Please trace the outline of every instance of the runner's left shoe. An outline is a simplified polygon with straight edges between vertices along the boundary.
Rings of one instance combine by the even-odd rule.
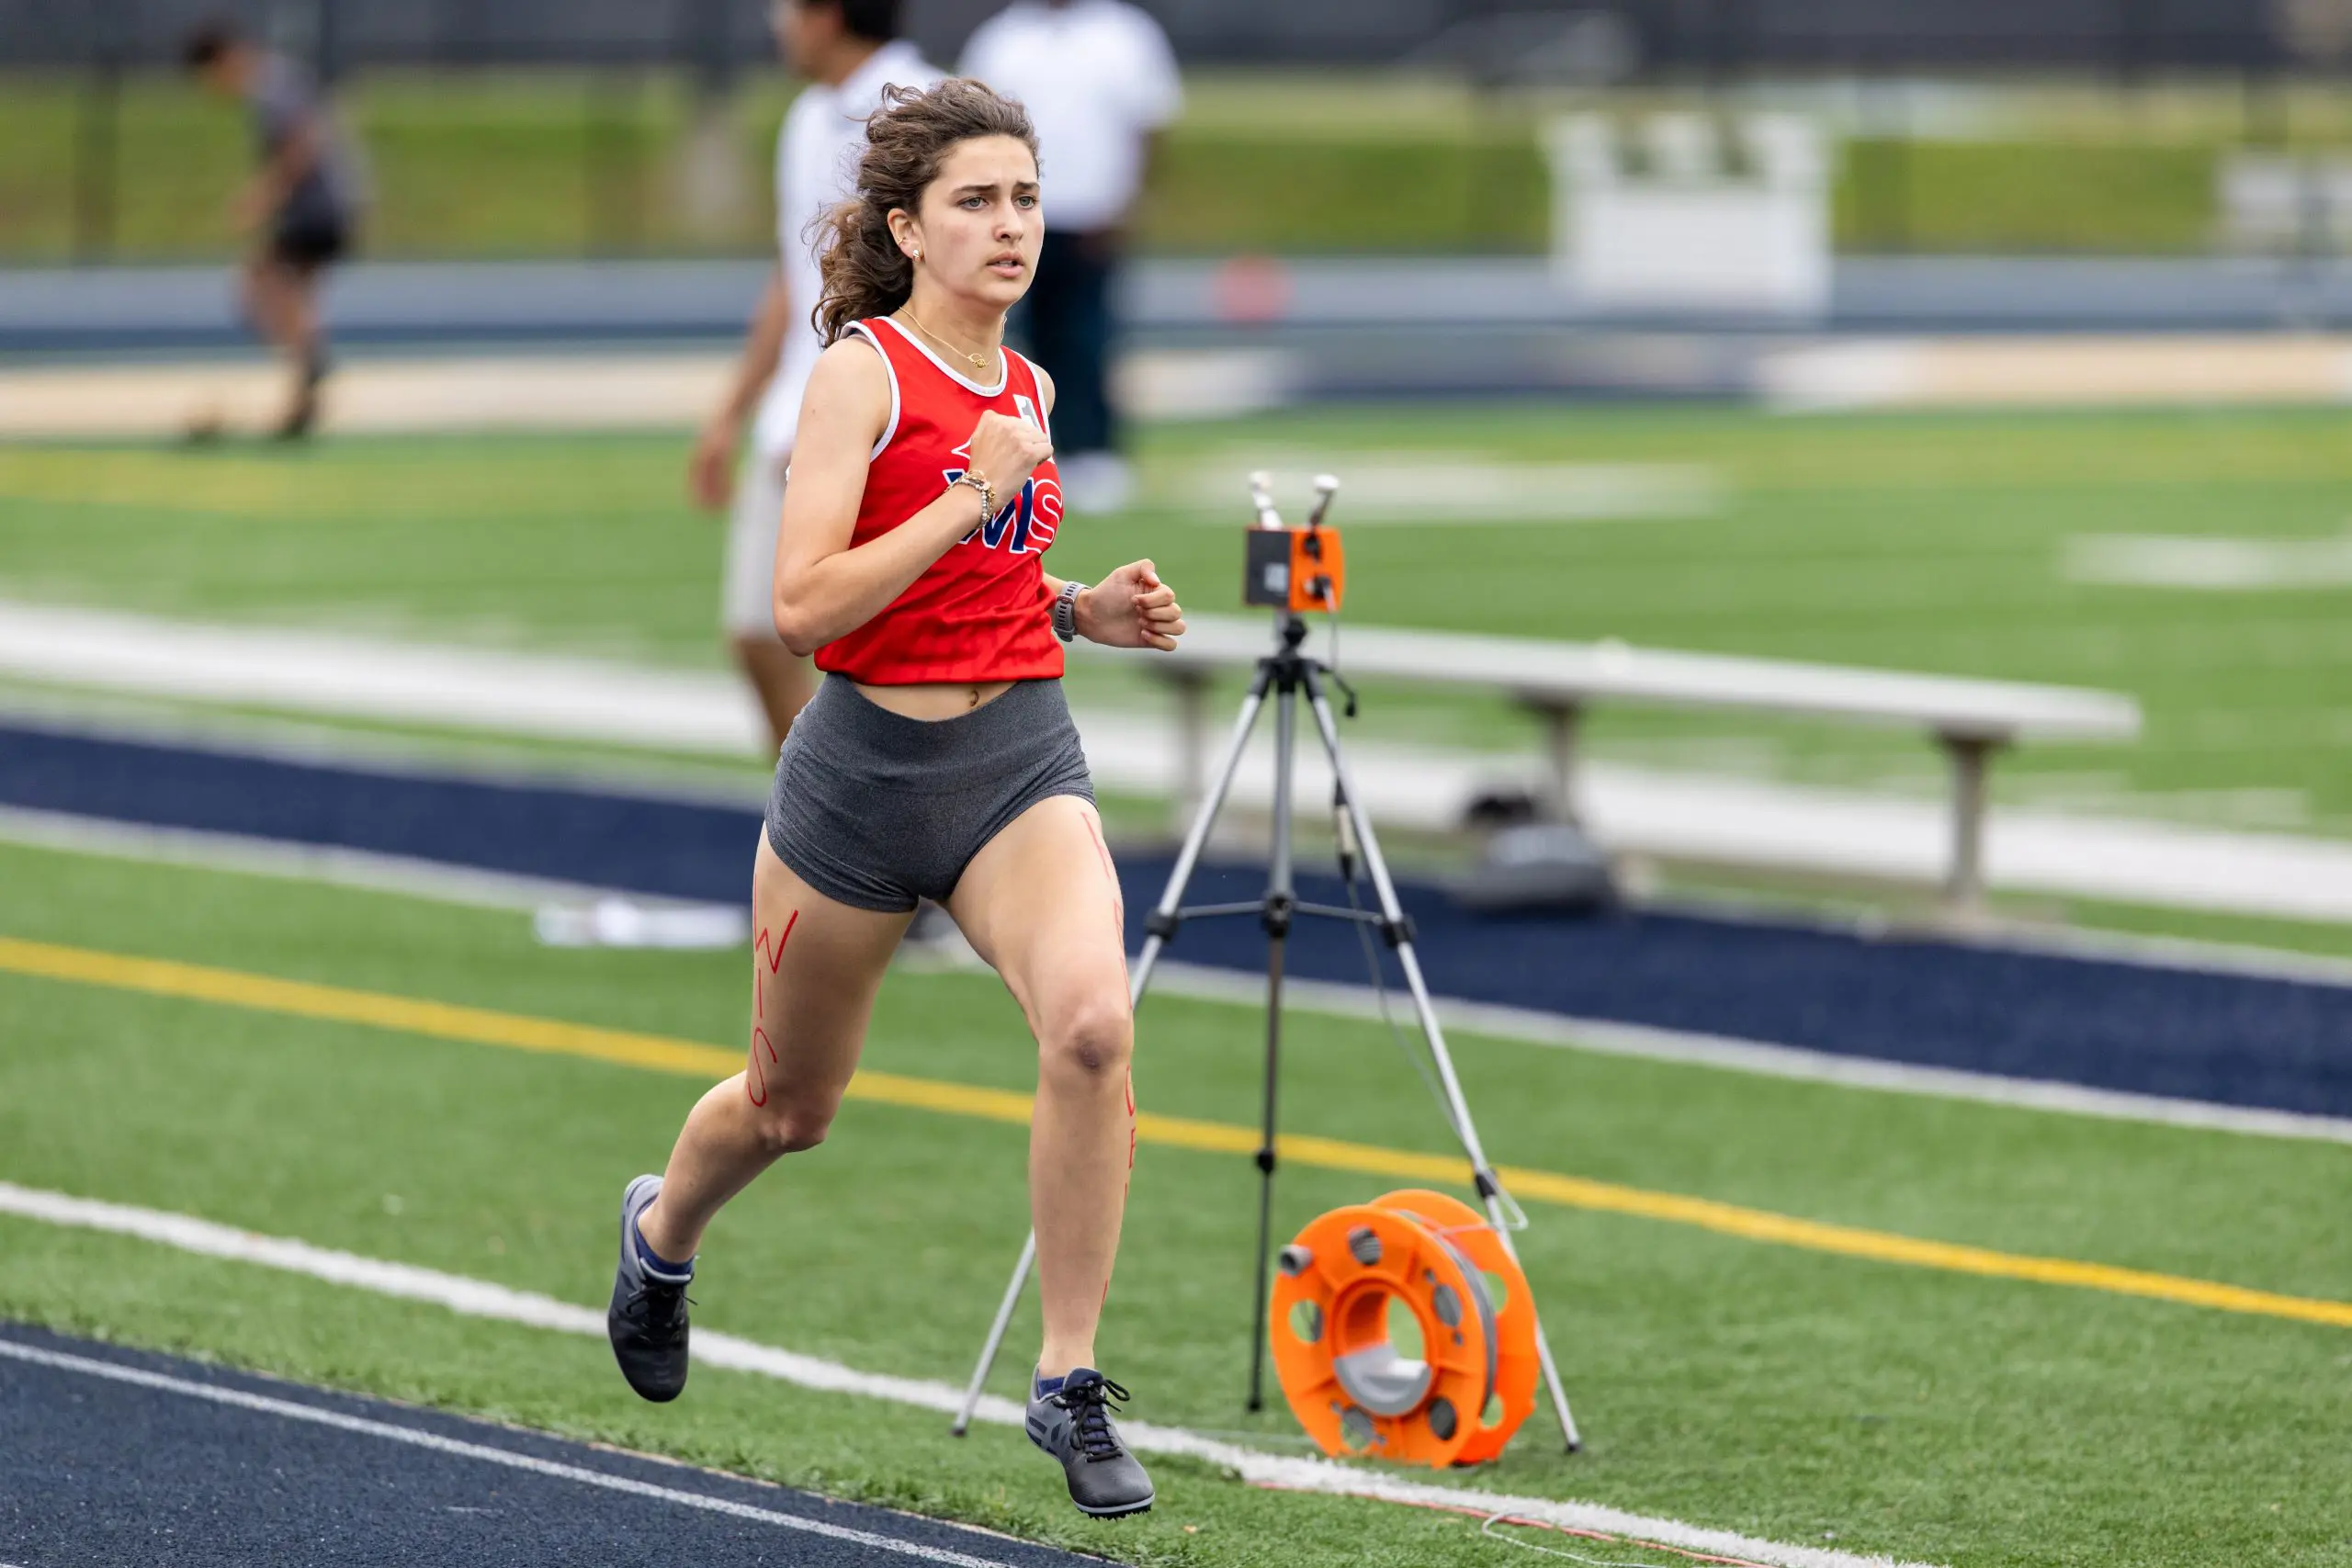
[[[688,1287],[694,1271],[691,1261],[680,1271],[658,1270],[649,1263],[637,1219],[660,1193],[662,1178],[649,1174],[638,1177],[626,1189],[621,1206],[619,1258],[608,1316],[608,1337],[623,1375],[639,1395],[653,1402],[673,1401],[684,1389],[689,1370]]]
[[[1114,1410],[1130,1397],[1127,1391],[1091,1368],[1078,1368],[1066,1376],[1058,1387],[1040,1394],[1034,1382],[1026,1415],[1026,1429],[1033,1443],[1063,1464],[1072,1501],[1083,1512],[1095,1517],[1116,1517],[1147,1511],[1156,1499],[1150,1478],[1122,1441],[1113,1419]]]

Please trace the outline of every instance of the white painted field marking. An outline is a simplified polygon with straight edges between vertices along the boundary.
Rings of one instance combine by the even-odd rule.
[[[2352,531],[2335,538],[2247,539],[2221,536],[2129,535],[2078,536],[2066,540],[2064,574],[2071,581],[2094,584],[2149,587],[2211,592],[2298,592],[2352,586]]]
[[[256,1264],[392,1297],[436,1304],[459,1314],[595,1337],[605,1334],[603,1313],[502,1285],[249,1232],[198,1218],[0,1182],[0,1213],[63,1226],[127,1235],[204,1256]],[[1593,1504],[1506,1495],[1413,1482],[1331,1461],[1266,1454],[1177,1428],[1137,1422],[1123,1424],[1123,1433],[1136,1451],[1189,1456],[1231,1471],[1244,1481],[1288,1489],[1451,1508],[1471,1506],[1566,1527],[1639,1539],[1717,1555],[1748,1557],[1779,1568],[1920,1568],[1894,1559],[1772,1542]],[[962,1392],[944,1383],[872,1373],[722,1334],[697,1330],[692,1344],[696,1363],[754,1373],[823,1392],[860,1395],[949,1415],[960,1407]],[[983,1423],[1013,1427],[1024,1420],[1021,1404],[994,1395],[983,1397],[975,1415]]]
[[[231,1388],[211,1385],[90,1358],[49,1351],[0,1338],[0,1357],[404,1444],[432,1451],[786,1529],[957,1568],[1008,1568],[1001,1560],[983,1558],[713,1496],[673,1488],[397,1425]]]
[[[1723,510],[1724,486],[1714,470],[1702,465],[1589,462],[1530,464],[1455,452],[1389,453],[1364,460],[1347,455],[1317,460],[1219,454],[1193,468],[1198,476],[1182,499],[1215,512],[1197,520],[1234,526],[1246,473],[1262,468],[1274,473],[1278,499],[1288,496],[1303,505],[1314,473],[1336,468],[1345,484],[1333,520],[1342,525],[1542,525],[1704,517]]]

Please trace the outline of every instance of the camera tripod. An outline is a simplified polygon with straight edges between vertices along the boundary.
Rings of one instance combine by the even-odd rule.
[[[1186,919],[1257,914],[1268,936],[1266,1030],[1260,1145],[1254,1157],[1261,1178],[1249,1410],[1261,1409],[1270,1284],[1272,1205],[1277,1140],[1276,1109],[1285,945],[1293,919],[1300,916],[1330,918],[1371,927],[1395,950],[1441,1084],[1447,1120],[1471,1167],[1472,1179],[1494,1229],[1515,1259],[1506,1216],[1515,1213],[1480,1144],[1418,962],[1411,919],[1402,909],[1373,829],[1349,773],[1325,685],[1337,675],[1302,649],[1307,628],[1300,615],[1286,609],[1277,615],[1273,650],[1260,660],[1215,780],[1189,829],[1163,894],[1146,922],[1147,940],[1131,975],[1131,1002],[1139,1004],[1161,953]],[[1185,908],[1182,899],[1239,767],[1245,748],[1270,693],[1276,702],[1272,844],[1266,891],[1261,899]],[[1376,893],[1376,910],[1302,903],[1294,889],[1292,819],[1298,695],[1304,691],[1337,782],[1335,804],[1344,859],[1352,838]],[[966,1433],[1035,1258],[1034,1229],[1022,1248],[951,1431]],[[1538,1326],[1537,1346],[1542,1371],[1570,1453],[1580,1442],[1547,1339]]]

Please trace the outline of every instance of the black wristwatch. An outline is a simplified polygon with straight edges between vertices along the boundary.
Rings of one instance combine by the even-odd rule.
[[[1077,635],[1075,621],[1075,606],[1077,598],[1086,588],[1086,584],[1072,581],[1064,583],[1054,603],[1051,613],[1051,625],[1057,637],[1066,644],[1074,641]]]

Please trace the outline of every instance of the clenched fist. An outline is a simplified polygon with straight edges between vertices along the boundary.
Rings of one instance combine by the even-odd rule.
[[[992,487],[1001,505],[1012,499],[1040,465],[1053,455],[1051,443],[1045,432],[1023,419],[992,411],[982,413],[967,445],[972,468]]]
[[[1075,606],[1077,631],[1090,639],[1104,646],[1173,650],[1186,627],[1173,592],[1158,578],[1153,561],[1145,558],[1119,568],[1102,581],[1080,594]]]

